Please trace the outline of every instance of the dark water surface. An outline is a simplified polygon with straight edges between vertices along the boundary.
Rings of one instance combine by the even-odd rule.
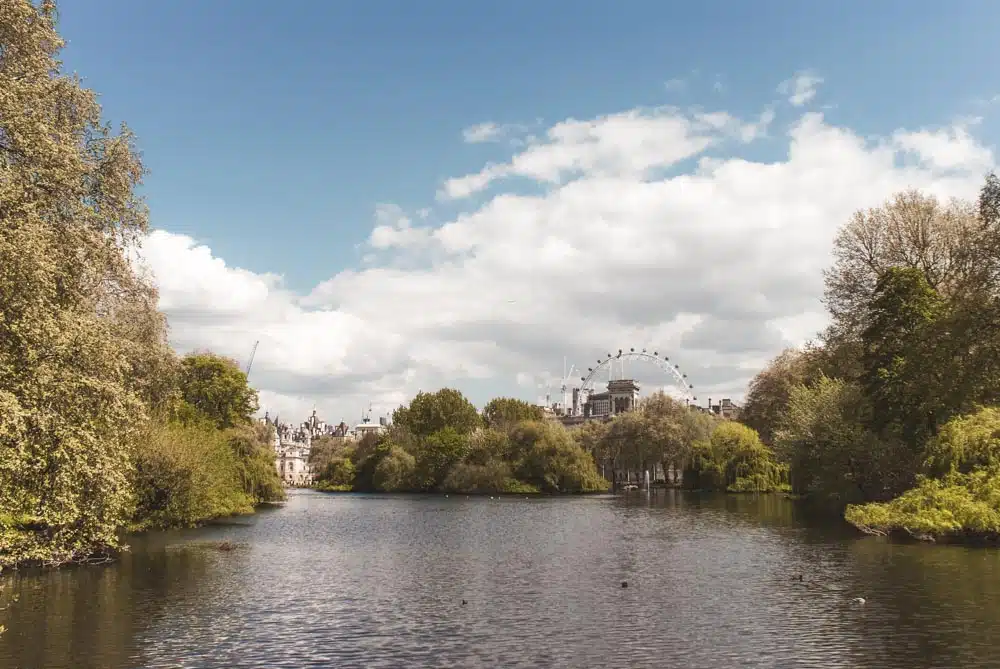
[[[0,668],[277,667],[780,667],[951,668],[1000,667],[1000,551],[919,545],[898,545],[805,521],[791,503],[778,497],[693,496],[663,491],[620,498],[508,499],[346,495],[295,492],[284,507],[200,530],[154,534],[133,539],[133,551],[117,565],[3,577],[0,601],[16,593],[20,600],[0,615],[9,630],[0,640]],[[223,538],[246,546],[226,553],[200,543]],[[850,603],[857,596],[867,598],[864,607]],[[804,584],[790,580],[801,572]]]

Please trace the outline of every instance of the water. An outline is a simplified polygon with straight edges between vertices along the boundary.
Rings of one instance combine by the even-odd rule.
[[[221,667],[617,667],[906,667],[996,667],[1000,662],[1000,551],[921,545],[896,545],[804,519],[791,503],[778,497],[694,496],[664,490],[658,494],[634,493],[625,498],[490,499],[293,493],[286,506],[199,530],[153,534],[133,539],[133,552],[114,566],[4,577],[0,600],[17,593],[20,600],[0,616],[10,630],[0,640],[0,668]],[[246,545],[226,553],[203,543],[226,539]],[[864,606],[850,603],[857,596],[867,598]]]

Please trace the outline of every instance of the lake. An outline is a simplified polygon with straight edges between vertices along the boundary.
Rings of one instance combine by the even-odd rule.
[[[0,640],[0,668],[278,667],[818,667],[831,668],[996,667],[1000,656],[1000,551],[935,545],[902,545],[859,535],[836,523],[805,518],[799,508],[780,496],[702,496],[666,490],[618,496],[525,499],[428,496],[334,495],[294,490],[286,505],[196,530],[154,533],[131,539],[132,551],[114,565],[0,577],[0,602],[20,597],[0,618],[9,630]],[[228,552],[206,544],[224,539],[241,544]]]

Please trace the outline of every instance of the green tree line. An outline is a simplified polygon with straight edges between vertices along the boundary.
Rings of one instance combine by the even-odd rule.
[[[481,412],[458,391],[446,388],[434,393],[421,393],[394,412],[391,426],[380,436],[369,435],[357,442],[327,437],[319,440],[313,454],[320,489],[348,491],[492,493],[582,493],[608,490],[613,472],[640,472],[661,464],[664,471],[683,471],[685,484],[694,489],[767,492],[784,488],[788,469],[780,465],[752,429],[731,421],[719,420],[658,393],[644,400],[637,411],[624,413],[607,422],[590,421],[569,430],[556,420],[546,420],[541,408],[513,398],[492,399]]]
[[[25,562],[59,564],[114,552],[122,546],[122,532],[130,528],[193,523],[211,517],[250,509],[254,503],[283,494],[272,463],[262,447],[264,436],[249,422],[257,400],[236,364],[206,353],[179,360],[167,343],[165,316],[157,310],[157,291],[138,266],[139,243],[148,230],[148,210],[137,191],[145,172],[131,132],[124,125],[116,132],[103,121],[95,93],[82,87],[79,78],[62,72],[58,54],[64,43],[56,31],[54,2],[0,1],[0,569]]]
[[[899,532],[930,539],[997,538],[1000,534],[1000,328],[1000,181],[992,174],[985,179],[977,202],[939,200],[915,191],[901,192],[879,207],[857,212],[841,229],[834,240],[834,263],[825,273],[825,302],[832,323],[812,344],[780,354],[751,383],[741,418],[790,466],[792,491],[813,501],[844,509],[847,520],[868,533],[882,534]]]
[[[380,435],[369,435],[356,442],[337,440],[332,446],[323,439],[317,452],[323,455],[314,464],[319,470],[317,483],[320,490],[346,490],[392,492],[515,493],[579,493],[605,491],[609,486],[598,472],[593,459],[560,423],[544,420],[541,408],[514,398],[497,398],[488,403],[482,413],[457,390],[446,388],[433,393],[420,393],[406,406],[402,406],[393,413],[391,425]]]
[[[788,467],[779,463],[773,451],[762,443],[756,431],[744,425],[720,418],[695,407],[688,407],[660,391],[642,400],[636,410],[619,414],[607,422],[589,421],[573,431],[577,440],[594,458],[606,475],[610,472],[634,473],[638,476],[659,464],[665,476],[679,475],[683,487],[693,490],[739,492],[772,492],[787,489]]]

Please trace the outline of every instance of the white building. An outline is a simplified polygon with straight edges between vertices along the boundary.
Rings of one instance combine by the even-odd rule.
[[[315,478],[315,472],[309,461],[312,439],[322,435],[328,431],[327,424],[318,418],[315,409],[308,420],[295,427],[286,423],[282,423],[276,418],[272,421],[266,412],[264,419],[265,424],[274,426],[275,434],[272,444],[275,452],[275,467],[286,486],[305,487],[312,485]]]
[[[319,419],[314,409],[311,416],[297,427],[279,421],[277,417],[272,420],[267,412],[262,420],[266,424],[274,427],[274,436],[272,444],[275,454],[275,466],[285,486],[306,487],[313,485],[317,473],[309,461],[311,452],[312,440],[321,436],[330,436],[348,441],[359,440],[367,434],[379,434],[387,428],[386,418],[380,418],[378,423],[371,423],[367,416],[352,431],[343,421],[338,425],[330,425]]]

